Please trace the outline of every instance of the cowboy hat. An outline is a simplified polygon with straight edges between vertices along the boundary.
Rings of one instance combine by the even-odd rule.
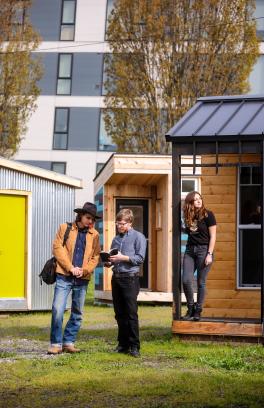
[[[101,217],[97,215],[96,216],[97,209],[95,204],[88,202],[86,202],[83,206],[82,208],[78,208],[74,209],[74,212],[79,213],[85,214],[87,213],[91,215],[94,219],[101,219]]]

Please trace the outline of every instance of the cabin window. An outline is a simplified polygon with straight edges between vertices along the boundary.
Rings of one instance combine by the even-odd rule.
[[[248,287],[259,287],[261,282],[261,171],[259,166],[242,166],[239,171],[238,208],[238,286],[243,288]]]

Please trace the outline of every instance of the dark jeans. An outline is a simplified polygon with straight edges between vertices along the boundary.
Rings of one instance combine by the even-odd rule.
[[[139,282],[139,276],[125,277],[115,277],[113,274],[112,281],[112,294],[115,316],[118,326],[118,345],[125,348],[134,347],[140,348],[138,315],[137,296],[138,296],[140,287]]]
[[[194,302],[193,293],[193,276],[196,269],[197,271],[197,285],[198,289],[197,298],[197,304],[201,309],[204,302],[205,295],[206,281],[207,276],[212,264],[205,265],[205,259],[207,255],[208,247],[207,245],[196,245],[192,246],[187,246],[186,249],[183,260],[183,287],[186,298],[187,304],[191,306]]]

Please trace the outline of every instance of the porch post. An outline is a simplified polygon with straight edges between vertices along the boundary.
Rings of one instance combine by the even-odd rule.
[[[180,168],[181,161],[181,157],[177,150],[177,145],[172,142],[172,208],[173,230],[172,257],[172,269],[172,279],[173,301],[173,320],[180,320],[181,316],[181,166]]]

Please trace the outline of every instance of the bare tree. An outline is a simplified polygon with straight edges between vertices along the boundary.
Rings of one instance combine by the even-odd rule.
[[[244,93],[248,91],[248,77],[258,55],[258,42],[255,22],[253,18],[254,2],[249,0],[116,0],[108,24],[107,37],[111,52],[105,58],[105,81],[104,86],[106,90],[104,117],[107,131],[117,146],[118,151],[137,152],[167,153],[170,147],[165,142],[164,134],[194,103],[197,97],[212,95]]]

